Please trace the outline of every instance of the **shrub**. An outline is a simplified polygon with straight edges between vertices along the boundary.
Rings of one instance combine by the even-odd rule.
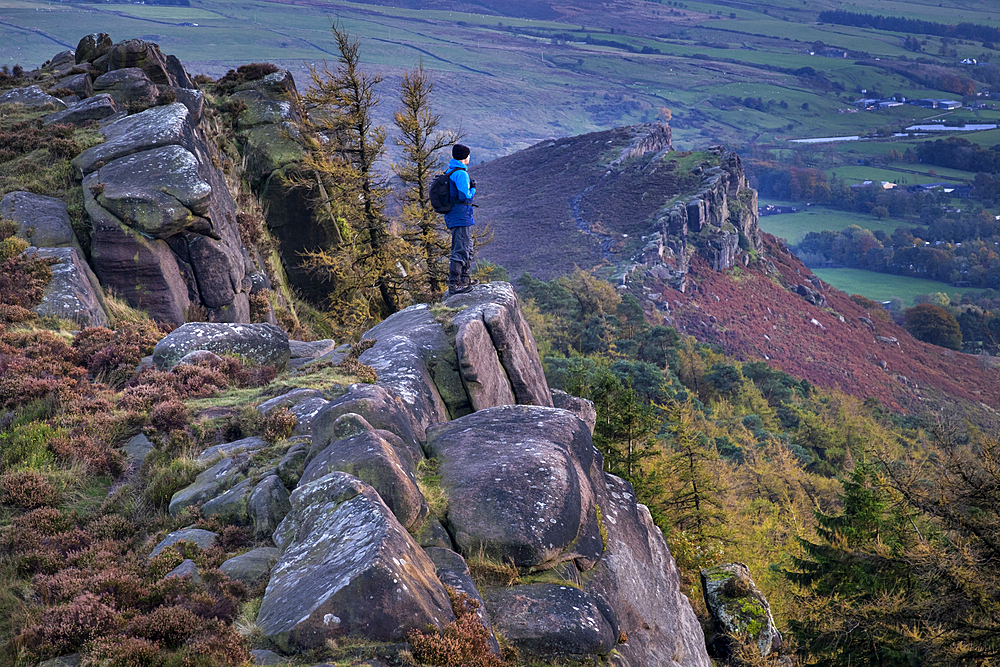
[[[89,327],[80,332],[74,340],[73,347],[96,382],[103,382],[117,389],[122,388],[132,377],[137,366],[146,355],[151,354],[154,346],[161,336],[159,331],[152,322],[121,323],[116,331],[101,327]]]
[[[99,637],[119,630],[123,623],[121,615],[112,608],[102,602],[99,596],[88,591],[77,596],[70,603],[49,608],[43,615],[39,623],[25,630],[22,636],[24,643],[39,656],[58,656],[78,649],[88,642]]]
[[[167,433],[174,430],[181,429],[187,425],[191,418],[191,412],[184,403],[177,399],[170,399],[155,406],[151,412],[149,418],[150,425],[158,431],[162,433]]]
[[[216,95],[230,95],[241,84],[247,82],[261,79],[270,74],[278,72],[279,68],[275,65],[270,63],[252,63],[238,67],[237,70],[230,70],[216,82],[215,91]]]
[[[49,446],[53,453],[60,459],[67,462],[79,461],[85,464],[95,473],[116,476],[124,470],[124,456],[106,442],[83,433],[75,432],[67,436],[60,436],[50,441]]]
[[[23,254],[28,245],[26,241],[13,236],[8,224],[0,227],[0,322],[22,322],[35,318],[30,309],[38,305],[44,296],[44,289],[52,277],[51,265],[55,263],[55,259],[43,259],[34,254]]]
[[[146,639],[121,635],[114,635],[100,638],[88,644],[83,652],[87,659],[87,663],[99,664],[103,667],[154,667],[162,664],[162,650],[157,644]]]
[[[144,383],[130,386],[124,389],[118,400],[118,407],[125,410],[146,413],[150,412],[157,404],[164,401],[179,398],[172,386],[167,386]]]
[[[267,441],[272,444],[291,436],[298,419],[288,408],[282,406],[269,411],[262,419],[262,431],[261,436]]]
[[[0,475],[0,501],[16,508],[29,510],[56,505],[60,499],[60,495],[42,474],[35,471],[21,471]]]
[[[40,468],[52,462],[53,458],[48,446],[50,441],[61,433],[48,424],[40,421],[32,421],[0,433],[0,468],[7,470],[23,468],[32,469]]]
[[[461,665],[465,667],[499,667],[506,663],[491,651],[487,631],[476,614],[479,604],[476,600],[463,593],[457,593],[452,587],[447,588],[456,619],[439,632],[414,630],[409,633],[408,638],[414,658],[421,664],[438,665]]]
[[[961,329],[955,317],[943,308],[936,305],[924,303],[904,311],[905,327],[914,338],[932,344],[955,350],[961,350],[962,336]]]
[[[172,459],[165,463],[157,463],[158,456],[151,455],[144,464],[144,473],[145,483],[143,493],[143,498],[155,507],[160,508],[167,506],[173,494],[177,491],[191,484],[201,470],[200,466],[192,460],[184,458]]]
[[[81,381],[85,379],[86,370],[76,365],[76,355],[74,350],[60,338],[50,331],[6,331],[0,324],[0,405],[11,408],[30,403],[38,399],[50,397],[61,402],[75,396],[81,389]]]

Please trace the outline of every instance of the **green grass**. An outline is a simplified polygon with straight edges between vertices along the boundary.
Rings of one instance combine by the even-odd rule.
[[[860,269],[843,268],[837,269],[817,269],[812,270],[820,279],[849,294],[858,294],[877,301],[886,301],[894,297],[900,298],[907,307],[915,305],[914,297],[921,294],[945,293],[949,295],[962,294],[974,288],[957,288],[942,282],[873,272]]]
[[[815,206],[805,207],[801,203],[787,202],[770,199],[760,199],[760,205],[771,204],[781,206],[794,206],[800,210],[796,213],[762,216],[759,221],[761,229],[766,232],[785,239],[791,246],[799,243],[808,232],[839,231],[851,225],[856,225],[873,231],[881,230],[890,235],[899,226],[910,228],[918,225],[912,222],[907,222],[886,218],[881,222],[873,216]]]
[[[35,67],[91,32],[108,32],[115,41],[135,37],[156,41],[164,52],[178,56],[192,72],[219,76],[243,63],[269,61],[292,70],[304,88],[305,65],[336,60],[336,48],[328,25],[335,19],[361,40],[363,65],[384,72],[388,80],[380,91],[386,120],[395,104],[394,80],[421,60],[437,85],[433,103],[447,126],[465,128],[477,161],[505,155],[549,137],[565,136],[656,120],[660,107],[670,108],[675,146],[693,150],[709,144],[773,143],[795,138],[863,133],[884,125],[933,114],[911,107],[874,114],[837,114],[863,87],[920,97],[946,94],[919,88],[901,76],[848,59],[807,55],[816,40],[837,48],[868,52],[883,59],[915,56],[902,50],[899,34],[816,23],[817,11],[842,7],[831,0],[803,4],[800,0],[773,0],[735,8],[718,1],[687,3],[681,9],[655,2],[629,4],[622,14],[569,14],[561,21],[347,2],[332,4],[290,4],[257,0],[236,5],[218,0],[194,0],[192,7],[97,3],[83,5],[24,0],[0,0],[5,22],[0,27],[0,65]],[[941,0],[942,7],[893,3],[900,15],[920,16],[927,20],[998,22],[986,9],[958,0]],[[733,105],[718,109],[721,96],[754,97],[788,103],[761,113]],[[660,50],[661,54],[643,54],[613,47],[576,44],[586,36]],[[842,87],[841,94],[789,73],[808,66]],[[852,11],[885,13],[884,6],[869,0],[843,6]],[[924,57],[946,64],[955,60],[935,55],[939,40],[931,39]],[[542,37],[511,33],[511,28],[541,31]],[[573,40],[552,42],[556,33],[571,33]],[[955,46],[981,52],[980,44]],[[1000,143],[985,136],[974,141]]]

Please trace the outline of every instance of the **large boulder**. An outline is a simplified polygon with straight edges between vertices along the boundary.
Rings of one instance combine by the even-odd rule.
[[[483,593],[487,606],[499,632],[516,647],[528,654],[542,658],[565,657],[578,659],[595,655],[607,656],[618,642],[618,638],[593,599],[584,592],[573,586],[539,583],[506,588],[491,589]]]
[[[226,458],[199,474],[192,484],[174,493],[168,507],[169,513],[173,516],[177,516],[186,508],[215,498],[241,482],[246,478],[246,471],[232,458]]]
[[[98,204],[124,223],[150,238],[164,239],[184,231],[192,231],[202,234],[212,234],[212,224],[206,218],[213,189],[200,177],[197,158],[188,150],[178,145],[171,145],[132,154],[115,160],[88,175],[83,182],[83,187],[94,193]]]
[[[197,139],[194,125],[187,107],[179,102],[169,105],[154,107],[142,112],[122,118],[99,129],[105,138],[104,142],[87,149],[71,161],[79,179],[113,160],[135,153],[171,145],[177,145],[185,148],[193,153],[197,153]]]
[[[411,629],[422,629],[429,625],[440,628],[454,619],[447,594],[435,575],[435,565],[398,522],[374,489],[348,474],[336,472],[297,488],[291,495],[292,510],[273,535],[283,554],[273,569],[256,621],[261,632],[286,652],[307,650],[325,645],[326,641],[344,636],[358,636],[381,641],[401,641]]]
[[[298,484],[303,485],[321,478],[334,471],[346,472],[371,485],[405,528],[418,527],[428,513],[428,506],[417,485],[412,462],[400,439],[390,432],[374,429],[360,415],[344,414],[338,420],[334,430],[343,429],[345,437],[332,441],[309,462]],[[398,441],[399,447],[394,447],[390,440]]]
[[[551,393],[553,406],[557,408],[567,410],[575,414],[586,423],[593,435],[595,429],[597,416],[594,403],[590,400],[573,396],[564,391],[552,388]]]
[[[563,410],[534,406],[504,406],[483,410],[428,430],[427,451],[439,460],[440,483],[448,499],[447,527],[462,554],[484,553],[503,562],[511,561],[520,568],[546,569],[575,558],[583,568],[591,567],[603,552],[596,511],[597,499],[591,484],[592,475],[599,474],[600,466],[588,427],[576,416]]]
[[[165,56],[156,44],[138,39],[132,39],[113,44],[108,53],[108,71],[126,68],[141,68],[153,83],[158,84],[191,88],[196,87],[179,61],[174,56]]]
[[[637,504],[631,484],[605,472],[603,484],[596,484],[605,535],[605,550],[600,561],[587,573],[583,583],[583,590],[591,597],[606,616],[615,634],[628,640],[616,647],[620,664],[635,667],[658,664],[667,667],[710,667],[711,663],[706,651],[704,633],[687,597],[681,592],[679,572],[662,533],[654,523],[647,507]]]
[[[32,310],[41,317],[49,316],[73,321],[82,328],[89,326],[100,327],[107,326],[109,321],[104,302],[103,294],[98,281],[83,256],[79,248],[73,247],[61,247],[59,248],[31,248],[26,252],[35,252],[39,257],[56,260],[51,266],[53,277],[45,288],[43,300]]]
[[[90,63],[109,52],[113,43],[108,33],[96,33],[85,36],[81,39],[75,51],[75,62],[79,64],[87,62]]]
[[[267,576],[280,555],[280,550],[273,547],[260,547],[226,560],[220,566],[220,570],[228,576],[243,582],[248,586],[254,586]]]
[[[11,220],[17,223],[17,236],[37,247],[80,247],[72,227],[66,205],[62,200],[24,191],[16,191],[5,194],[0,202],[0,218]]]
[[[521,310],[516,294],[510,284],[505,282],[493,282],[477,287],[471,292],[446,299],[448,307],[465,307],[453,319],[456,330],[456,343],[463,376],[467,386],[497,372],[495,355],[499,360],[503,375],[489,381],[492,386],[508,381],[516,403],[552,407],[552,399],[541,365],[534,339]],[[493,402],[489,406],[506,404]],[[487,332],[489,339],[483,340]],[[492,342],[492,350],[487,349]]]
[[[259,405],[257,409],[263,416],[279,408],[286,408],[296,417],[296,423],[293,433],[297,435],[310,434],[312,430],[312,425],[319,413],[330,403],[322,393],[315,389],[305,389],[301,388],[292,390],[282,395],[269,400]]]
[[[728,563],[700,570],[700,576],[705,602],[710,614],[716,634],[709,643],[710,651],[716,659],[728,660],[733,653],[734,643],[737,637],[744,637],[755,645],[761,657],[766,658],[781,647],[782,636],[775,626],[768,602],[762,593],[756,588],[747,566],[741,563]]]
[[[388,391],[383,386],[359,383],[350,385],[345,393],[332,401],[319,412],[312,422],[313,445],[316,452],[321,451],[331,442],[342,437],[336,424],[338,419],[345,414],[358,414],[374,428],[389,431],[399,436],[409,451],[409,455],[414,464],[424,455],[413,425],[418,420],[412,420],[407,406],[399,396]]]
[[[170,533],[155,546],[149,555],[152,558],[167,549],[174,547],[182,542],[195,545],[201,549],[209,549],[217,543],[218,535],[213,532],[202,529],[192,528],[187,528]]]
[[[63,110],[68,107],[63,101],[56,97],[52,96],[45,92],[38,85],[34,85],[22,88],[16,88],[8,91],[0,95],[0,105],[10,104],[13,105],[20,105],[28,108],[37,109],[42,109],[49,108],[55,110]]]
[[[120,104],[129,110],[141,110],[154,105],[159,95],[159,90],[142,69],[131,67],[110,71],[97,77],[93,82],[93,92],[98,93],[105,93],[110,95]]]
[[[360,362],[373,368],[377,373],[380,385],[388,387],[401,398],[411,422],[413,432],[419,440],[423,440],[428,426],[472,412],[459,373],[453,343],[425,304],[419,304],[400,311],[363,334],[363,340],[374,340],[375,344],[359,356]]]
[[[68,91],[82,99],[93,96],[93,82],[89,73],[80,73],[78,74],[71,74],[58,80],[49,90]]]
[[[207,350],[217,354],[232,353],[241,355],[254,362],[273,366],[280,370],[284,368],[290,356],[287,333],[270,323],[256,324],[238,324],[195,322],[185,324],[161,339],[154,348],[153,361],[159,369],[171,369],[178,360],[193,350]]]
[[[291,509],[290,500],[290,494],[276,474],[272,474],[263,478],[254,488],[248,500],[247,511],[256,536],[260,539],[269,537],[277,528]]]
[[[111,95],[106,93],[100,93],[71,105],[68,109],[45,116],[44,120],[45,124],[81,124],[91,120],[103,120],[112,116],[123,113],[123,109]]]
[[[91,253],[94,269],[103,284],[129,303],[132,307],[144,310],[156,320],[178,326],[184,323],[191,303],[190,294],[196,292],[193,271],[189,264],[180,260],[173,252],[167,241],[148,238],[120,221],[97,203],[91,190],[84,188],[85,206],[91,218],[93,227]]]

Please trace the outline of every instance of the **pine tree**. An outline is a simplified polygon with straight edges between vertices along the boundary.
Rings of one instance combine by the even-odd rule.
[[[407,187],[403,201],[404,238],[417,257],[417,266],[422,266],[422,273],[412,269],[408,285],[413,290],[425,293],[425,300],[440,293],[447,278],[447,258],[450,240],[444,228],[439,214],[430,206],[428,188],[434,173],[442,168],[441,160],[435,156],[435,152],[460,140],[461,132],[438,130],[441,118],[432,112],[430,101],[433,85],[420,62],[417,68],[404,74],[400,94],[400,108],[394,113],[393,121],[400,133],[394,142],[403,150],[403,161],[393,165],[394,172]],[[414,283],[422,280],[423,286]]]

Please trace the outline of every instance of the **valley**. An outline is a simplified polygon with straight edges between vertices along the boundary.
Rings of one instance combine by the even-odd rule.
[[[0,664],[34,667],[50,659],[82,660],[84,667],[243,667],[247,664],[555,667],[559,665],[993,665],[1000,646],[996,531],[1000,529],[1000,130],[968,127],[1000,123],[993,87],[1000,88],[1000,18],[986,2],[664,2],[380,0],[374,2],[174,0],[177,5],[0,0],[0,93],[26,100],[29,83],[70,101],[69,76],[111,69],[104,117],[45,123],[58,101],[0,103],[0,533]],[[472,291],[447,291],[447,234],[420,195],[415,159],[433,173],[446,145],[420,157],[393,122],[402,81],[417,78],[419,63],[434,86],[429,108],[472,149],[477,227],[493,240],[479,247]],[[89,313],[43,310],[67,266],[25,250],[47,230],[52,209],[73,257],[94,294]],[[361,65],[346,80],[379,83],[353,108],[329,94],[300,105],[313,66],[344,64],[344,33],[358,38]],[[737,561],[750,573],[725,585],[751,620],[732,631],[715,619],[702,569]],[[268,344],[190,342],[192,355],[166,362],[186,333],[256,331]],[[905,15],[917,33],[863,15]],[[110,32],[101,56],[81,36]],[[892,100],[947,100],[948,110]],[[84,62],[53,55],[80,44]],[[386,156],[362,155],[385,139]],[[864,111],[869,95],[887,108]]]

